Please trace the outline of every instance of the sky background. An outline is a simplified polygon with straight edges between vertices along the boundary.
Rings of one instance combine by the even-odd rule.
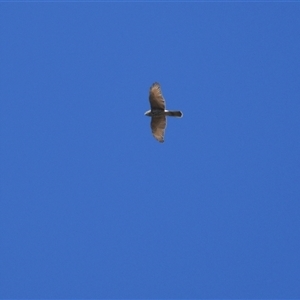
[[[0,7],[0,108],[1,126],[0,279],[1,283],[0,298],[300,298],[300,75],[300,4],[295,2],[215,3],[102,3],[92,2],[2,3]],[[183,110],[183,119],[169,118],[164,143],[159,143],[151,136],[150,118],[143,115],[149,108],[149,88],[154,81],[160,82],[168,108]]]

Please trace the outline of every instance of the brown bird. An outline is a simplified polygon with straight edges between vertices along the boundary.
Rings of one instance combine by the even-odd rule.
[[[156,82],[150,87],[149,98],[151,109],[146,112],[145,111],[145,115],[151,117],[151,125],[152,133],[155,139],[156,139],[160,142],[164,142],[164,137],[166,125],[166,116],[182,117],[183,113],[180,111],[170,111],[165,109],[166,104],[165,103],[159,83]]]

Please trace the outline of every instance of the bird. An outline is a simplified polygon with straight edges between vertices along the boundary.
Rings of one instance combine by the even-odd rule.
[[[166,110],[166,103],[162,93],[160,84],[158,82],[154,82],[150,87],[149,96],[149,100],[151,109],[145,112],[145,115],[151,117],[151,122],[150,124],[153,136],[158,141],[162,143],[164,142],[164,138],[166,125],[167,121],[166,120],[166,116],[179,117],[183,117],[183,112],[179,111]]]

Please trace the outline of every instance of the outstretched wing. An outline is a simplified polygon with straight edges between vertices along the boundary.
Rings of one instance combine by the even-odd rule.
[[[160,142],[164,142],[164,137],[166,125],[166,117],[164,116],[156,116],[151,118],[151,127],[154,138]]]
[[[156,109],[165,110],[165,101],[163,97],[159,83],[155,82],[150,88],[149,96],[150,106],[151,106],[151,110]]]

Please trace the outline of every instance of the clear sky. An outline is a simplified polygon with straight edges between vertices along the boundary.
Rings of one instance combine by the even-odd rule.
[[[0,7],[0,105],[1,126],[0,279],[1,283],[0,298],[300,298],[300,35],[300,4],[296,2],[216,3],[169,3],[115,3],[79,2],[15,3],[1,2]],[[159,143],[152,137],[149,117],[143,115],[149,108],[149,88],[154,81],[160,82],[168,108],[182,110],[184,115],[181,119],[169,118],[164,143]]]

